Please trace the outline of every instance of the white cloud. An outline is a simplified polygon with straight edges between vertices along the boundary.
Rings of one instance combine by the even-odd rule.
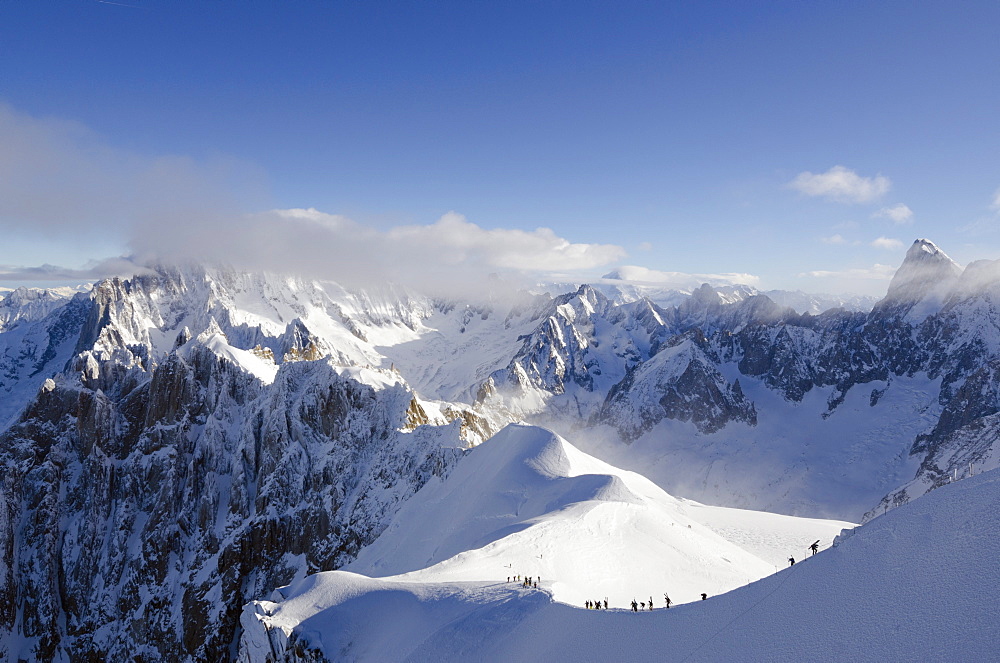
[[[994,195],[993,201],[991,205],[991,209],[995,211],[1000,212],[1000,188],[998,188]]]
[[[900,249],[904,246],[903,242],[897,239],[893,238],[879,237],[871,242],[871,246],[881,249],[888,250],[895,250]]]
[[[964,225],[958,228],[958,231],[963,234],[975,237],[980,237],[992,235],[996,235],[1000,229],[995,215],[993,216],[986,216],[975,219]]]
[[[760,282],[760,276],[744,273],[710,273],[696,274],[660,271],[639,266],[628,265],[621,266],[602,278],[609,281],[624,281],[636,285],[652,285],[682,289],[697,287],[704,283],[714,286],[736,284],[742,284],[758,286]]]
[[[807,291],[815,291],[860,294],[874,296],[884,295],[888,284],[897,270],[894,266],[877,263],[870,267],[850,268],[835,270],[818,270],[801,273],[797,276],[806,280],[800,287]]]
[[[262,175],[254,166],[224,157],[204,162],[173,155],[148,156],[112,147],[79,123],[49,118],[34,118],[0,102],[0,230],[18,231],[24,228],[57,238],[98,234],[124,237],[158,225],[170,226],[182,219],[198,222],[227,214],[235,214],[264,207]]]
[[[864,177],[845,167],[837,165],[823,173],[802,172],[788,183],[789,187],[809,196],[817,196],[844,203],[867,203],[876,200],[890,189],[891,183],[889,179],[881,175],[873,177]]]
[[[820,241],[826,244],[832,245],[857,246],[861,244],[862,242],[856,239],[847,239],[842,234],[837,233],[830,236],[820,237]]]
[[[876,281],[890,281],[896,270],[896,267],[876,263],[872,267],[866,268],[854,268],[843,270],[837,270],[833,271],[823,270],[811,271],[798,274],[799,277],[806,277],[826,279],[842,279]]]
[[[106,145],[97,135],[77,123],[32,117],[0,103],[0,236],[23,234],[28,230],[35,235],[71,243],[74,237],[102,236],[132,252],[135,265],[189,261],[292,274],[359,285],[389,280],[420,287],[453,290],[480,287],[494,271],[512,275],[588,270],[621,260],[627,253],[618,245],[575,243],[547,229],[483,228],[452,212],[433,223],[376,230],[345,217],[312,209],[267,210],[265,178],[252,166],[225,159],[207,162],[172,156],[146,156]],[[125,267],[120,261],[76,270],[48,266],[40,268],[0,268],[0,276],[44,279],[112,276]]]
[[[509,281],[528,276],[531,282],[550,273],[589,270],[618,261],[627,253],[618,245],[574,243],[543,227],[532,231],[505,228],[485,229],[452,212],[429,224],[400,226],[380,231],[342,216],[329,214],[313,209],[288,209],[248,215],[235,220],[185,226],[183,232],[162,233],[143,242],[140,255],[155,260],[191,260],[208,263],[220,262],[244,269],[297,274],[316,279],[337,281],[350,287],[393,281],[435,294],[462,294],[484,289],[491,273],[503,273]]]
[[[431,225],[397,227],[390,230],[379,242],[397,243],[398,248],[408,251],[421,250],[424,259],[431,257],[452,264],[463,263],[522,271],[546,272],[590,269],[608,264],[625,256],[625,251],[621,246],[573,243],[556,235],[550,228],[539,228],[533,231],[514,229],[484,229],[468,221],[460,214],[450,212]]]
[[[78,269],[68,268],[47,264],[35,267],[28,267],[0,265],[0,282],[44,282],[48,281],[57,282],[88,282],[116,276],[127,277],[138,274],[151,273],[151,269],[137,264],[127,257],[116,257],[98,261],[94,261]]]
[[[137,250],[136,257],[112,259],[76,270],[46,265],[39,267],[0,267],[0,281],[90,280],[149,271],[144,264],[190,262],[230,266],[240,269],[299,275],[355,287],[392,281],[434,294],[481,294],[493,273],[504,274],[506,281],[517,282],[522,276],[527,283],[561,274],[591,270],[619,260],[627,254],[621,246],[573,243],[544,228],[528,231],[513,229],[484,229],[452,211],[431,224],[401,226],[382,231],[359,224],[348,218],[311,209],[287,209],[197,223],[178,222],[169,232],[155,232],[132,240]]]
[[[913,217],[913,212],[907,205],[900,203],[893,206],[882,208],[871,216],[874,218],[885,218],[890,219],[895,225],[900,225],[912,223]]]
[[[638,246],[639,251],[651,251],[653,248],[653,244],[647,241],[643,241]]]
[[[313,224],[319,227],[334,231],[348,230],[353,231],[361,231],[362,227],[345,216],[326,213],[312,208],[305,209],[301,208],[291,208],[293,209],[273,210],[273,213],[285,219],[293,221],[301,221]]]

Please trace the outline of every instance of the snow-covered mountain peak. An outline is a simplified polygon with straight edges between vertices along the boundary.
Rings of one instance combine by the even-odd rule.
[[[62,306],[77,293],[69,288],[47,289],[19,287],[4,294],[0,292],[0,332],[6,331],[19,324],[26,323],[41,319],[56,309]]]
[[[609,306],[611,302],[605,295],[589,284],[582,284],[575,293],[569,293],[556,299],[557,305],[557,310],[574,310],[583,316],[588,316],[597,311],[602,311]]]
[[[960,276],[957,288],[958,293],[965,296],[972,296],[986,292],[997,292],[1000,287],[1000,260],[978,260],[968,264]]]
[[[225,333],[220,326],[214,316],[210,318],[209,323],[205,330],[198,335],[197,341],[205,344],[211,337],[216,335],[220,336],[227,341]]]
[[[896,272],[888,288],[887,299],[916,301],[932,290],[947,289],[955,283],[962,271],[961,267],[931,241],[926,239],[916,239],[909,249],[903,262]]]
[[[718,292],[707,283],[704,283],[692,293],[693,298],[701,304],[705,305],[720,304],[722,303],[722,299]]]
[[[623,605],[631,598],[664,587],[680,602],[696,600],[700,591],[720,592],[771,572],[773,567],[756,555],[732,543],[699,521],[701,505],[671,496],[641,475],[614,467],[583,452],[562,437],[539,427],[512,424],[465,456],[446,479],[432,481],[402,508],[382,536],[345,569],[352,572],[381,576],[405,574],[398,579],[413,582],[493,581],[520,572],[538,577],[556,599],[578,605],[594,595],[609,596],[615,605]]]

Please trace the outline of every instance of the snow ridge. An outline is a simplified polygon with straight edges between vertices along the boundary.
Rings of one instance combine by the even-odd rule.
[[[631,659],[673,661],[763,660],[784,661],[991,660],[1000,646],[992,602],[984,599],[1000,590],[1000,577],[993,559],[993,537],[1000,528],[1000,475],[995,471],[946,487],[841,536],[834,547],[740,589],[706,600],[636,615],[623,606],[607,611],[593,611],[551,600],[548,593],[497,583],[405,583],[338,572],[314,576],[267,601],[247,605],[242,619],[246,629],[240,653],[248,661],[330,661],[346,657],[385,661],[489,661],[614,660]]]

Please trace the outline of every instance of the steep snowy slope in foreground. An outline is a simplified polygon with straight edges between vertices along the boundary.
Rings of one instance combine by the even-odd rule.
[[[245,609],[241,661],[261,661],[273,651],[282,661],[326,660],[549,661],[608,660],[705,661],[775,660],[779,661],[994,660],[1000,648],[1000,632],[996,627],[996,598],[1000,590],[1000,574],[995,543],[1000,530],[1000,472],[993,471],[942,488],[871,521],[831,549],[751,585],[712,599],[638,615],[625,610],[589,611],[551,601],[547,592],[526,590],[503,583],[456,583],[448,585],[373,579],[342,572],[318,574],[282,591],[289,598],[276,603],[258,602]],[[270,640],[261,625],[271,624]]]
[[[612,605],[624,606],[634,598],[669,592],[676,603],[696,600],[701,592],[722,593],[775,571],[774,565],[727,541],[690,515],[714,509],[672,497],[640,475],[615,468],[585,454],[551,432],[531,426],[511,425],[464,457],[445,481],[434,481],[405,505],[379,539],[368,547],[345,570],[370,576],[401,575],[398,580],[448,582],[505,580],[514,575],[541,577],[541,585],[557,600],[580,606],[586,600],[607,597]],[[807,532],[798,533],[801,547],[820,537],[830,541],[848,522],[805,521]]]
[[[253,603],[244,615],[246,655],[271,651],[262,623],[267,625],[277,650],[291,649],[297,640],[320,641],[331,659],[354,658],[377,660],[400,658],[428,635],[465,616],[476,604],[506,625],[504,614],[553,600],[582,606],[585,600],[608,600],[612,608],[625,608],[633,599],[662,606],[667,591],[676,604],[697,601],[701,592],[716,595],[773,572],[778,561],[821,538],[825,544],[847,523],[804,519],[706,506],[672,497],[641,476],[614,468],[577,450],[562,438],[537,427],[511,425],[462,459],[445,481],[432,481],[405,505],[383,534],[343,571],[316,574],[273,595],[278,600]],[[506,579],[515,574],[542,578],[538,590],[526,589]],[[391,574],[401,574],[377,580],[365,576]],[[406,625],[392,628],[398,616]],[[474,640],[482,626],[472,625]],[[313,627],[315,621],[337,626]],[[390,618],[372,620],[374,613]],[[283,634],[294,633],[290,644]]]

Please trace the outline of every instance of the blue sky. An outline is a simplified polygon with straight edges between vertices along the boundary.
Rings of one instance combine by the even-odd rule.
[[[429,261],[462,261],[584,279],[626,264],[697,274],[746,273],[761,287],[880,293],[913,239],[928,236],[959,262],[1000,258],[1000,38],[1000,4],[993,2],[701,2],[433,2],[78,2],[0,2],[0,265],[29,267],[43,263],[74,267],[113,256],[217,243],[223,259],[265,260],[242,251],[234,235],[308,234],[329,258],[347,241],[362,255],[386,243],[416,241]],[[315,207],[306,227],[280,225],[303,215],[239,220],[239,213]],[[273,246],[296,265],[295,244]],[[312,233],[317,222],[338,230],[330,237]],[[185,232],[188,243],[170,238],[173,228]],[[517,246],[534,258],[513,259]]]

